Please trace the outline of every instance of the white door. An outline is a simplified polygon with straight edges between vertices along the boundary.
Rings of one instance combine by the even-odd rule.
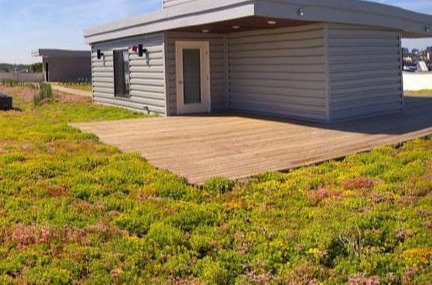
[[[210,78],[209,55],[209,43],[207,42],[183,41],[185,42],[176,42],[176,62],[177,96],[177,114],[203,113],[211,111],[210,98]]]

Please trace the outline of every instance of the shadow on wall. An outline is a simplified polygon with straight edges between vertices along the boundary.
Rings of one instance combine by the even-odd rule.
[[[401,112],[393,114],[350,121],[321,126],[328,129],[332,129],[350,132],[369,134],[378,134],[401,135],[430,128],[430,134],[432,134],[432,96],[419,96],[417,97],[405,96],[405,109]]]
[[[430,129],[430,133],[432,136],[432,96],[404,96],[405,108],[403,111],[397,113],[385,115],[328,124],[324,123],[303,122],[298,120],[290,120],[245,114],[234,114],[241,117],[246,117],[258,119],[282,122],[305,126],[315,127],[324,129],[367,134],[400,135],[423,130]],[[231,116],[233,114],[227,113],[226,115]]]

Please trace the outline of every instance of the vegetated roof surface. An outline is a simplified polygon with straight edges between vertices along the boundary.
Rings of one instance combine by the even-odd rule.
[[[98,138],[68,126],[68,122],[133,118],[143,116],[123,109],[93,105],[88,98],[65,103],[57,93],[53,102],[35,106],[29,97],[21,95],[32,91],[24,86],[5,90],[0,86],[0,91],[12,95],[18,111],[0,112],[0,284],[175,284],[227,284],[276,283],[289,284],[342,283],[361,284],[377,282],[393,284],[426,284],[431,280],[432,240],[432,142],[430,138],[414,140],[398,147],[380,147],[370,152],[350,156],[340,161],[330,161],[317,166],[301,168],[286,174],[268,173],[237,182],[215,178],[205,183],[202,189],[191,187],[174,174],[158,170],[136,154],[126,154],[99,142]]]

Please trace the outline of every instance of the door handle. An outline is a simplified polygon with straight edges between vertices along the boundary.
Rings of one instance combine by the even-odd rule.
[[[180,84],[181,84],[185,83],[182,81],[177,82]]]

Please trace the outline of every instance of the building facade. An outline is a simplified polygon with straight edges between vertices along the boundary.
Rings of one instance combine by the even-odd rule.
[[[360,1],[315,0],[301,6],[298,1],[242,0],[165,0],[163,11],[85,31],[85,38],[92,48],[92,68],[94,101],[101,103],[169,116],[198,113],[232,111],[287,118],[324,122],[331,122],[396,112],[403,110],[403,94],[401,37],[432,37],[432,33],[428,28],[432,20],[432,16],[419,14],[388,6]]]
[[[66,82],[87,81],[91,81],[91,52],[89,51],[61,50],[55,49],[40,49],[32,54],[34,56],[38,56],[42,57],[44,81],[49,82]]]

